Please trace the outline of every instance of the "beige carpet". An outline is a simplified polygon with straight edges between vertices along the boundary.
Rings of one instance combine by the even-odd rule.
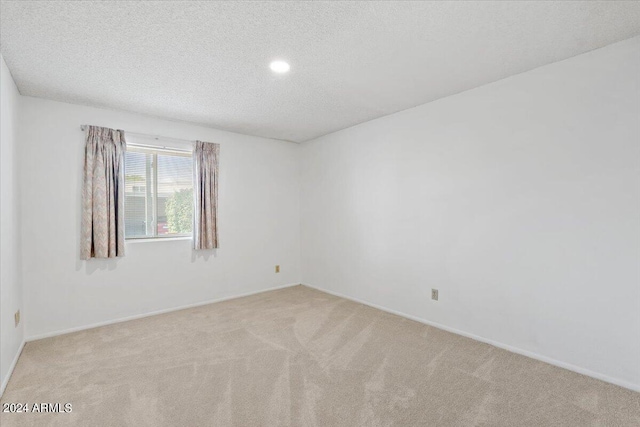
[[[640,394],[564,370],[475,341],[298,285],[291,288],[27,343],[1,402],[72,403],[72,413],[43,413],[1,414],[1,427],[18,425],[93,426],[506,426],[640,426]]]

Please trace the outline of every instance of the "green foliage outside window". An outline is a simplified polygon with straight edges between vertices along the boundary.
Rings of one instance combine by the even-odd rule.
[[[170,233],[191,233],[192,229],[193,201],[193,189],[182,189],[177,191],[167,199],[165,210],[167,218],[167,223]]]

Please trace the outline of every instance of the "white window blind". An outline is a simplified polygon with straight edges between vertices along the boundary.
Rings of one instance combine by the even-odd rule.
[[[142,147],[128,144],[125,160],[125,238],[130,239],[190,236],[192,232],[193,214],[193,186],[192,157],[190,153],[168,149]]]

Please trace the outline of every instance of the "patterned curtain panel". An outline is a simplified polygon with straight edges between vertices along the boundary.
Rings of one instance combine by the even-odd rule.
[[[86,135],[86,141],[84,171],[82,215],[81,259],[85,260],[91,258],[110,258],[124,255],[124,166],[126,146],[124,131],[94,126],[89,126]]]
[[[193,238],[195,250],[201,250],[218,248],[217,218],[218,176],[220,145],[218,144],[196,141],[194,145],[193,154],[194,180],[194,197],[195,201],[194,212],[194,217]]]

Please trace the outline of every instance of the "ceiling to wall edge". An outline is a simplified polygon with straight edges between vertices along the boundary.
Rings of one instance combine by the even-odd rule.
[[[468,92],[542,68],[555,64],[560,63],[582,55],[586,55],[598,50],[639,37],[640,34],[632,37],[589,50],[563,59],[545,64],[517,73],[476,86],[453,93],[422,103],[417,104],[388,114],[384,114],[361,122],[325,133],[303,141],[294,141],[234,131],[226,129],[222,127],[217,127],[207,123],[176,119],[164,116],[145,113],[133,110],[119,109],[103,105],[99,105],[86,102],[76,102],[72,103],[48,97],[38,97],[22,94],[16,82],[16,87],[20,96],[39,99],[73,105],[83,106],[93,108],[116,112],[134,114],[149,118],[162,120],[205,128],[228,133],[281,142],[291,143],[299,145],[311,142],[329,135],[362,125],[379,119],[396,115],[417,108]],[[0,43],[0,56],[5,63],[13,81],[15,81],[9,65],[4,58],[1,50],[2,48]]]

